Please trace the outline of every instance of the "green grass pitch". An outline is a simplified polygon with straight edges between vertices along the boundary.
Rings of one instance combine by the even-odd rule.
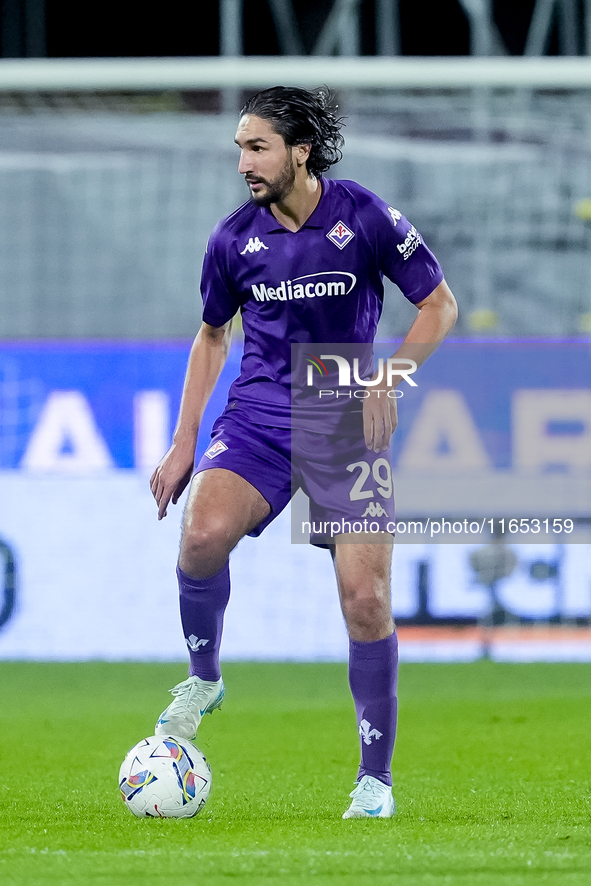
[[[341,820],[356,771],[358,753],[353,711],[344,665],[226,664],[227,697],[222,711],[204,719],[198,739],[212,766],[214,783],[209,802],[197,818],[186,821],[134,819],[124,807],[117,790],[117,770],[127,749],[153,730],[154,720],[167,701],[166,690],[186,675],[183,665],[0,663],[1,735],[0,882],[4,886],[56,886],[61,883],[100,886],[248,886],[297,884],[359,886],[498,886],[591,884],[590,748],[591,744],[591,666],[581,665],[511,665],[484,662],[462,665],[406,665],[401,668],[399,734],[394,762],[395,791],[399,812],[393,820]]]

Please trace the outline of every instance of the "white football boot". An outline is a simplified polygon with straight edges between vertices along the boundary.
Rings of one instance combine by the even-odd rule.
[[[222,678],[217,681],[206,681],[193,675],[170,690],[175,698],[160,716],[155,727],[155,735],[171,735],[190,740],[194,738],[202,718],[204,714],[212,713],[216,709],[221,707],[224,696],[224,684]]]
[[[343,813],[342,818],[387,818],[395,815],[396,809],[391,787],[372,776],[366,775],[359,782],[350,795],[352,802],[348,810]]]

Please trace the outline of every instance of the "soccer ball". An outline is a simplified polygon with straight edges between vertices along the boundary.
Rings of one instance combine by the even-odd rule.
[[[119,786],[125,806],[137,817],[187,818],[195,816],[205,804],[211,788],[211,770],[203,753],[189,741],[172,736],[161,735],[149,737],[141,741],[128,752],[119,770]]]

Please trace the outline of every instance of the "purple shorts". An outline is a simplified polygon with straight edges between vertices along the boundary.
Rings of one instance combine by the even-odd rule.
[[[319,546],[330,544],[334,535],[350,534],[353,541],[356,534],[387,532],[394,535],[394,500],[390,449],[379,454],[368,450],[362,438],[319,434],[308,431],[268,427],[252,423],[239,413],[226,411],[216,421],[212,430],[212,442],[196,467],[196,473],[213,468],[222,468],[240,475],[259,491],[270,505],[271,513],[248,534],[256,537],[279,515],[300,487],[310,499],[309,527],[310,541]]]

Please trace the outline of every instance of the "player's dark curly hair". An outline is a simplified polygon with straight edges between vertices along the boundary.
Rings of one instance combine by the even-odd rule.
[[[294,87],[278,86],[261,91],[250,98],[242,108],[240,114],[251,114],[270,121],[278,134],[282,136],[287,146],[311,143],[311,150],[307,162],[308,172],[318,177],[341,159],[344,139],[340,131],[343,124],[343,118],[337,116],[337,107],[334,101],[334,97],[327,87],[310,90]]]

